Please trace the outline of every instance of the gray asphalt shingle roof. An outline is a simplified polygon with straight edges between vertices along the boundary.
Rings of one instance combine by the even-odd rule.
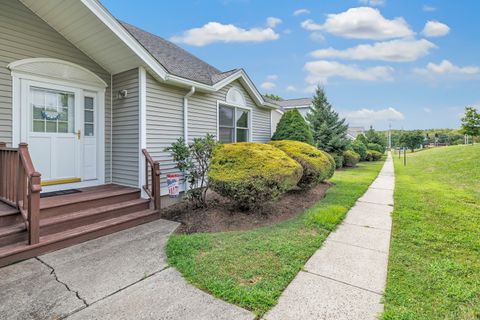
[[[310,98],[300,98],[296,99],[292,99],[276,101],[276,105],[277,104],[285,108],[293,107],[306,106],[310,105],[312,103],[312,99]]]
[[[171,74],[184,78],[210,85],[212,85],[224,79],[239,70],[237,69],[223,72],[214,67],[191,54],[185,50],[171,42],[151,33],[145,31],[127,23],[119,21],[126,29],[152,56]]]

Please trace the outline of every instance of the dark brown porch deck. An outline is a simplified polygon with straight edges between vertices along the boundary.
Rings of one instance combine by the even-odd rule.
[[[14,262],[26,259],[48,252],[56,250],[154,220],[160,217],[159,211],[151,208],[151,200],[140,198],[140,189],[111,184],[101,186],[79,189],[81,192],[72,194],[40,198],[40,238],[39,243],[29,245],[27,228],[19,210],[0,201],[0,266],[4,266]]]

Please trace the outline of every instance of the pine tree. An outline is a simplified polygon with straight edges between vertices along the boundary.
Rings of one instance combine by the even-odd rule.
[[[318,86],[310,108],[310,111],[307,115],[307,120],[312,128],[314,143],[320,149],[330,153],[341,154],[346,150],[350,140],[346,137],[348,126],[345,122],[345,119],[340,119],[338,113],[334,111],[330,103],[328,101],[324,89]]]
[[[301,115],[297,109],[292,109],[284,113],[277,126],[277,128],[273,136],[272,135],[272,140],[293,140],[307,143],[313,145],[313,138],[311,130],[309,126]]]

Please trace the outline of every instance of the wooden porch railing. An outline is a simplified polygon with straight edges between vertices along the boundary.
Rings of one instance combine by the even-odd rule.
[[[5,143],[0,142],[0,200],[19,209],[27,227],[29,244],[35,244],[39,243],[40,196],[41,188],[41,174],[35,171],[28,149],[28,145],[24,143],[19,144],[19,148],[7,148]]]
[[[153,202],[155,210],[160,210],[161,206],[160,193],[160,168],[159,161],[154,161],[146,149],[142,149],[142,153],[144,154],[145,158],[145,185],[142,186],[144,190]]]

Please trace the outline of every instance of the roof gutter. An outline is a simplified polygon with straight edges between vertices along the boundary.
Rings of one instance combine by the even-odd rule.
[[[189,140],[188,133],[188,98],[192,96],[195,92],[196,89],[195,86],[192,86],[189,92],[184,96],[183,101],[183,106],[184,134],[184,140],[187,145],[188,143],[188,138]]]

